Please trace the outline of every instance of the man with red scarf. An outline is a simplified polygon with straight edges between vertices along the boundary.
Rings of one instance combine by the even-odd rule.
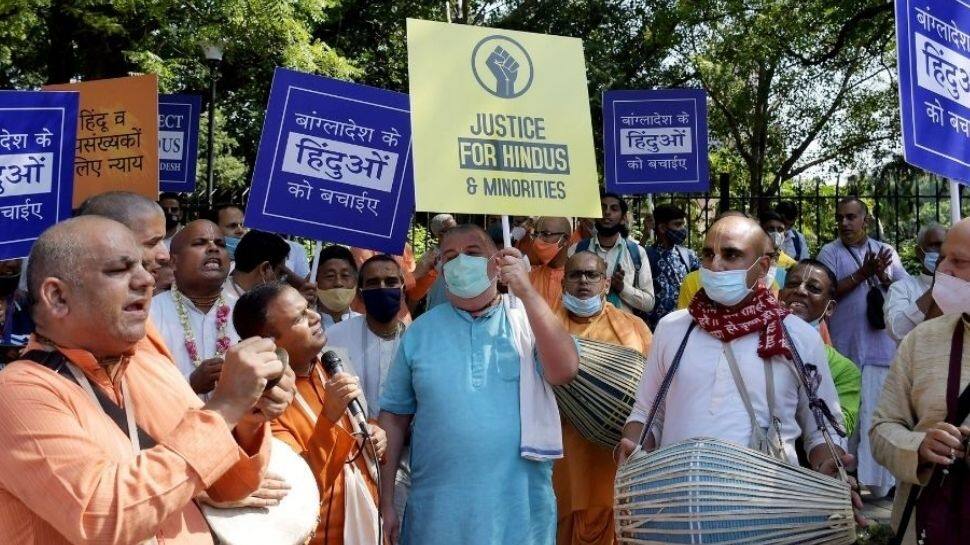
[[[619,454],[621,462],[632,452],[657,393],[686,336],[682,358],[665,400],[662,420],[644,439],[644,448],[650,450],[697,437],[716,438],[752,448],[757,443],[772,445],[780,457],[797,466],[796,439],[803,438],[812,469],[834,476],[837,471],[790,361],[794,355],[783,329],[787,329],[797,351],[806,365],[815,364],[819,381],[818,396],[831,411],[832,419],[841,427],[844,421],[821,339],[813,327],[788,312],[766,288],[763,282],[770,266],[770,239],[757,223],[749,218],[730,216],[717,221],[708,232],[701,254],[701,279],[703,288],[693,299],[689,308],[668,314],[659,322],[632,413],[625,428]],[[829,426],[844,463],[851,464],[852,457],[844,453],[844,442]],[[753,426],[740,389],[748,396],[759,430]],[[734,357],[740,380],[735,380],[730,359]],[[769,401],[767,392],[773,388],[774,394]],[[766,380],[771,373],[773,385]]]

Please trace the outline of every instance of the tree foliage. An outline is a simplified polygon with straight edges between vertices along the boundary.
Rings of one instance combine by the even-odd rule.
[[[598,148],[601,144],[601,98],[603,90],[674,87],[704,87],[709,93],[712,172],[726,172],[751,195],[778,193],[781,182],[806,174],[817,174],[823,167],[840,169],[880,163],[897,144],[898,126],[895,97],[892,5],[878,0],[835,2],[826,0],[335,0],[0,0],[0,87],[33,88],[44,83],[118,76],[133,72],[157,72],[163,92],[193,92],[207,97],[209,71],[201,55],[200,42],[217,41],[225,45],[225,60],[219,68],[218,103],[223,122],[217,122],[217,153],[236,159],[219,172],[219,184],[239,185],[239,164],[253,165],[273,68],[283,66],[407,92],[406,17],[469,23],[583,38],[587,62],[588,85]]]

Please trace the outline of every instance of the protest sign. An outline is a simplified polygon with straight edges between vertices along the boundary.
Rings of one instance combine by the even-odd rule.
[[[908,163],[933,173],[966,183],[970,182],[970,7],[965,3],[946,0],[927,0],[917,3],[910,0],[895,0],[899,79],[902,128],[905,158]]]
[[[73,206],[77,207],[88,197],[108,191],[123,190],[140,194],[155,200],[158,195],[158,110],[157,75],[143,75],[46,86],[44,90],[76,91],[80,93],[80,106],[74,162],[74,185]]]
[[[694,89],[671,89],[667,90],[650,90],[608,91],[603,94],[604,142],[604,165],[606,185],[609,191],[624,195],[664,192],[700,192],[709,190],[708,141],[706,91]]]
[[[415,151],[416,203],[420,211],[597,217],[601,215],[582,44],[580,39],[407,19],[410,94]]]
[[[0,91],[0,259],[22,258],[27,256],[34,241],[48,227],[71,216],[72,172],[78,110],[78,94],[66,92]]]
[[[274,77],[259,147],[245,219],[246,226],[397,254],[402,254],[413,208],[413,181],[411,165],[411,133],[407,95],[323,77],[277,68]]]
[[[195,190],[201,97],[196,95],[170,94],[172,95],[159,95],[158,117],[159,143],[158,151],[159,159],[159,185],[161,191],[182,192],[191,192]]]

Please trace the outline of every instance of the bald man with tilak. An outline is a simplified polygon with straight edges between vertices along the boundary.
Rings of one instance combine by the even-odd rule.
[[[677,373],[666,396],[664,418],[646,436],[641,448],[649,451],[700,436],[714,438],[753,448],[798,466],[795,440],[802,438],[812,469],[834,477],[838,469],[817,426],[805,395],[800,395],[801,384],[790,370],[793,348],[804,362],[826,362],[826,353],[820,337],[813,327],[787,312],[769,292],[763,283],[770,263],[770,241],[757,222],[747,218],[734,216],[719,219],[709,230],[701,254],[701,279],[703,287],[687,308],[667,315],[658,324],[632,412],[627,422],[618,452],[621,464],[633,452],[660,386],[685,338],[686,343]],[[843,419],[829,366],[817,365],[820,382],[816,395],[830,408],[837,425],[842,427]],[[755,429],[750,422],[769,423],[766,377],[774,383],[773,414],[779,425]],[[852,456],[844,454],[845,440],[832,433],[843,464],[852,464]],[[755,413],[749,415],[738,389],[745,388]],[[734,384],[731,355],[742,383]],[[794,348],[784,339],[783,328],[788,329]]]
[[[207,394],[215,387],[227,348],[240,340],[230,320],[235,299],[224,292],[224,284],[229,272],[229,258],[223,233],[216,224],[207,220],[196,220],[188,224],[176,234],[171,243],[171,257],[174,268],[175,283],[171,290],[156,295],[152,300],[151,317],[172,353],[179,369],[188,379],[194,391],[201,395]]]

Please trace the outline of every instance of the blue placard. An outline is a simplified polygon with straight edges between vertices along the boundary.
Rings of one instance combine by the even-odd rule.
[[[901,116],[905,160],[909,163],[936,174],[966,183],[970,182],[970,4],[949,0],[895,0]]]
[[[79,94],[74,92],[0,91],[0,259],[27,257],[35,240],[48,227],[71,216],[74,158],[78,114]]]
[[[608,191],[626,195],[661,192],[698,192],[709,190],[708,141],[706,91],[694,89],[671,89],[667,90],[629,90],[604,92],[603,100],[605,180]]]
[[[159,151],[160,191],[193,192],[195,188],[199,134],[199,126],[201,103],[201,97],[196,95],[170,94],[159,96]]]
[[[414,204],[409,103],[407,95],[318,76],[277,68],[275,72],[258,152],[245,219],[246,224],[251,227],[397,254],[402,254]]]

